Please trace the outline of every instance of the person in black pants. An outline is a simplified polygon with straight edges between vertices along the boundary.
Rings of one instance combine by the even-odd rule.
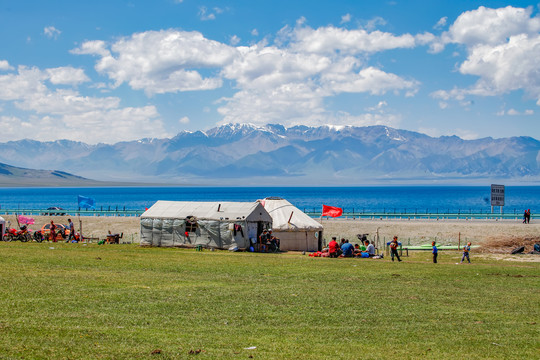
[[[397,242],[398,237],[396,236],[394,236],[393,240],[390,244],[391,256],[393,262],[394,260],[394,256],[397,257],[398,261],[401,262],[402,260],[400,258],[397,250],[398,246],[398,240]]]
[[[434,240],[432,243],[432,244],[433,263],[437,263],[438,250],[436,246],[436,242]]]

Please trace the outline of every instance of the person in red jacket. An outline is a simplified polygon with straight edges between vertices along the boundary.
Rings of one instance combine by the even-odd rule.
[[[329,256],[332,257],[336,258],[340,255],[339,252],[340,247],[336,240],[336,237],[332,237],[332,239],[329,243],[328,245],[329,249]]]
[[[53,242],[57,242],[56,235],[56,226],[53,221],[54,220],[51,220],[50,225],[50,235],[49,239],[53,241]]]

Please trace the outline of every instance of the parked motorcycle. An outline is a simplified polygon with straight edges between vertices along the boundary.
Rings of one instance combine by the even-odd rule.
[[[32,236],[30,234],[26,225],[24,225],[19,229],[21,230],[12,229],[8,229],[5,235],[4,236],[3,240],[8,242],[13,241],[17,241],[26,242],[30,240],[32,240]]]

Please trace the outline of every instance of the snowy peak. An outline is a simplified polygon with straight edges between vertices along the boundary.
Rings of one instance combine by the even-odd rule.
[[[0,162],[31,168],[43,168],[43,164],[54,163],[54,168],[86,177],[108,180],[203,184],[266,184],[281,185],[354,184],[379,183],[389,181],[438,181],[449,178],[462,183],[474,178],[484,183],[496,179],[511,179],[531,182],[540,181],[540,141],[529,137],[518,137],[498,139],[487,138],[470,141],[454,136],[431,137],[420,133],[383,126],[354,127],[325,125],[316,127],[301,125],[288,127],[278,124],[260,126],[252,124],[225,124],[205,131],[181,132],[171,139],[146,139],[109,145],[102,144],[94,145],[67,141],[43,142],[28,140],[0,143]]]

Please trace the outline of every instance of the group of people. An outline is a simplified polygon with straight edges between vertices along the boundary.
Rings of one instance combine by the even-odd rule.
[[[280,250],[280,239],[276,237],[272,234],[272,229],[265,229],[261,234],[259,237],[258,242],[259,248],[259,252],[275,252]]]
[[[327,248],[323,249],[323,253],[327,252],[329,257],[337,258],[338,257],[380,257],[376,253],[374,245],[367,240],[364,240],[364,249],[360,248],[359,244],[352,245],[347,239],[342,239],[339,244],[336,237],[332,237],[332,239],[329,243]]]
[[[68,219],[69,232],[68,239],[65,241],[66,243],[72,241],[76,242],[78,240],[78,236],[76,236],[74,223],[73,223],[71,219]],[[49,234],[49,239],[54,242],[57,242],[57,227],[53,220],[50,221]]]
[[[332,239],[329,243],[327,248],[323,250],[321,256],[326,256],[335,258],[340,257],[360,257],[383,258],[383,254],[377,256],[374,245],[367,240],[364,240],[365,248],[361,250],[358,244],[354,246],[345,239],[341,239],[341,243],[338,243],[336,237],[332,237]],[[398,262],[402,261],[398,251],[400,245],[398,241],[398,237],[394,236],[392,241],[389,243],[390,255],[393,262],[396,258]],[[461,264],[466,258],[469,264],[470,263],[470,259],[469,255],[471,247],[471,242],[468,242],[467,245],[462,248],[463,252],[461,260]],[[433,263],[437,263],[438,253],[438,249],[435,241],[432,241],[432,247]]]
[[[465,260],[465,257],[470,265],[471,262],[470,259],[469,254],[471,247],[471,242],[468,242],[466,246],[463,247],[463,252],[460,264]],[[436,241],[432,241],[432,247],[433,263],[437,263],[438,251],[437,244],[436,246]]]
[[[525,210],[523,217],[523,223],[529,224],[530,223],[530,219],[531,215],[530,209],[526,209],[528,210]]]

